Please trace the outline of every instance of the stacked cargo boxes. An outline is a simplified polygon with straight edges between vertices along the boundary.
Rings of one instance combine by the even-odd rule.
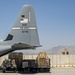
[[[39,52],[38,57],[37,55],[36,61],[37,67],[41,70],[49,71],[50,69],[50,60],[47,56],[46,52]]]
[[[1,67],[1,68],[3,72],[10,71],[14,71],[15,72],[17,68],[14,60],[6,59],[5,59],[2,64]]]
[[[14,60],[13,62],[13,66],[14,64],[14,62],[15,60],[16,66],[17,66],[16,69],[18,72],[22,72],[20,71],[25,72],[49,72],[50,70],[50,60],[47,56],[46,52],[40,52],[37,57],[36,59],[23,59],[23,53],[12,52],[14,53],[10,53],[8,57],[8,59],[13,60]]]
[[[23,53],[12,52],[14,53],[10,53],[8,57],[9,59],[14,60],[15,60],[17,67],[17,68],[21,68],[22,66],[23,54]]]

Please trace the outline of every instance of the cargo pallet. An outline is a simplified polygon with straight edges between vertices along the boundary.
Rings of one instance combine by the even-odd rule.
[[[4,60],[2,66],[2,71],[4,72],[8,71],[21,72],[50,72],[50,60],[47,56],[46,52],[40,52],[37,57],[36,59],[23,59],[23,53],[19,53],[13,52],[15,53],[10,53],[7,60]],[[9,60],[11,61],[8,61]],[[4,62],[5,62],[5,63],[4,64]],[[11,65],[11,66],[10,67],[10,65]],[[15,66],[15,67],[14,68],[14,66]]]

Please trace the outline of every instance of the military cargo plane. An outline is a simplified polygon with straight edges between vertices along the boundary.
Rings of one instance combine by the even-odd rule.
[[[37,29],[35,15],[33,7],[30,5],[24,5],[21,10],[12,28],[5,40],[0,42],[0,56],[2,56],[13,51],[18,50],[27,49],[25,50],[30,49],[35,49],[35,48],[40,46],[38,34]]]

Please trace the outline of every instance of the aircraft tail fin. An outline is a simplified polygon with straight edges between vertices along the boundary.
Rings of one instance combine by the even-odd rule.
[[[19,14],[15,22],[15,23],[10,32],[5,40],[5,41],[9,41],[18,43],[18,42],[26,44],[33,46],[39,46],[40,44],[39,43],[39,39],[38,35],[36,22],[34,10],[32,6],[30,5],[24,5]]]

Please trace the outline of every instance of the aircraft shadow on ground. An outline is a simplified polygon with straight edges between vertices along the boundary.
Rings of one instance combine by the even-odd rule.
[[[20,72],[20,74],[32,74],[43,73],[52,73],[50,72]]]

